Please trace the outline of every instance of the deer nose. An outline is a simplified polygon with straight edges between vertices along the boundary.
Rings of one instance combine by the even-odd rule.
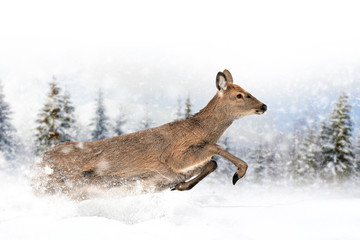
[[[261,107],[261,110],[265,112],[267,109],[267,105],[263,104]]]

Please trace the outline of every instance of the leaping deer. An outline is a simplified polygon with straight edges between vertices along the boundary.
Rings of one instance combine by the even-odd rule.
[[[191,189],[217,168],[217,163],[210,158],[215,155],[219,155],[232,162],[237,168],[232,180],[234,184],[245,175],[248,166],[245,162],[226,151],[216,143],[233,121],[250,114],[262,114],[267,110],[267,106],[239,86],[234,84],[232,76],[228,70],[218,73],[216,77],[217,92],[207,106],[191,118],[173,122],[157,127],[133,133],[91,142],[70,142],[59,144],[44,154],[42,165],[53,169],[45,186],[48,191],[60,191],[68,193],[74,192],[77,187],[97,186],[109,188],[139,181],[147,188],[153,187],[157,190],[169,189],[182,191]]]

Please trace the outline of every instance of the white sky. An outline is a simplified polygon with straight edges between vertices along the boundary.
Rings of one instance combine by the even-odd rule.
[[[0,78],[4,86],[6,97],[14,112],[13,122],[22,134],[32,135],[28,128],[35,119],[36,114],[43,103],[51,76],[55,75],[61,84],[69,89],[81,121],[86,124],[92,113],[98,87],[105,89],[109,115],[116,116],[118,103],[126,104],[130,112],[139,112],[136,107],[146,103],[150,104],[154,111],[152,116],[159,124],[174,119],[167,114],[176,104],[176,98],[190,95],[193,99],[196,111],[203,107],[215,92],[215,76],[218,71],[228,68],[235,77],[235,81],[265,102],[271,100],[271,96],[281,95],[282,87],[295,79],[298,73],[303,75],[314,70],[327,72],[336,66],[359,65],[360,61],[360,3],[355,1],[167,1],[26,1],[9,0],[0,2]]]

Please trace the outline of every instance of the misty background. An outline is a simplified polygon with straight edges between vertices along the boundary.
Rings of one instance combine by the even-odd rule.
[[[192,239],[196,238],[225,239],[359,239],[360,128],[360,18],[358,1],[324,1],[320,0],[284,1],[143,1],[78,0],[44,1],[6,0],[0,2],[0,102],[0,239],[116,239],[120,238],[143,239]],[[119,126],[123,134],[161,125],[176,119],[188,117],[184,113],[194,114],[204,107],[216,93],[215,81],[216,73],[229,69],[235,82],[267,105],[268,109],[264,115],[248,116],[234,122],[219,141],[224,148],[249,164],[248,173],[233,187],[231,180],[237,167],[217,157],[218,169],[189,192],[167,191],[137,195],[128,195],[111,191],[87,200],[74,201],[61,195],[45,196],[34,195],[30,179],[35,173],[29,170],[33,162],[41,159],[41,152],[59,142],[57,133],[46,124],[46,113],[56,110],[55,119],[63,128],[61,141],[70,140],[89,141],[118,134],[114,127]],[[70,100],[69,108],[64,107],[66,99]],[[103,131],[106,124],[108,131]]]
[[[360,55],[357,6],[356,1],[337,2],[311,1],[290,2],[286,1],[261,1],[185,2],[175,4],[164,1],[134,1],[128,2],[104,1],[101,5],[96,2],[68,1],[55,2],[39,1],[8,1],[1,3],[1,15],[0,78],[4,87],[5,96],[13,111],[12,120],[19,133],[25,141],[29,141],[34,134],[29,124],[34,122],[38,111],[44,103],[49,82],[54,75],[61,86],[70,92],[80,122],[86,126],[94,113],[94,102],[98,89],[102,87],[109,115],[114,118],[119,105],[124,105],[127,114],[133,115],[130,122],[140,119],[146,104],[150,110],[151,116],[157,125],[172,121],[178,98],[191,97],[194,113],[203,108],[216,92],[215,83],[216,73],[226,68],[232,72],[236,83],[267,104],[269,108],[266,116],[246,118],[236,122],[229,131],[248,137],[256,134],[239,131],[237,127],[251,122],[267,118],[260,124],[267,124],[268,120],[278,122],[277,127],[291,127],[294,121],[305,116],[307,107],[319,115],[327,112],[342,90],[346,90],[351,96],[354,112],[359,114],[359,69]],[[358,114],[354,114],[354,120],[358,121]]]
[[[138,131],[145,117],[151,120],[150,128],[178,119],[177,113],[187,98],[191,103],[192,114],[196,113],[206,105],[216,92],[215,77],[218,71],[229,69],[234,77],[234,82],[268,105],[268,111],[263,116],[249,116],[234,123],[226,132],[224,137],[234,153],[246,160],[252,148],[267,142],[275,142],[284,149],[284,142],[292,141],[296,152],[310,125],[319,128],[320,123],[328,119],[336,101],[343,91],[349,96],[350,114],[352,123],[351,140],[355,151],[360,114],[360,55],[357,4],[351,1],[338,2],[308,1],[295,2],[279,1],[255,1],[249,2],[222,1],[169,3],[165,1],[148,2],[144,1],[121,2],[113,1],[95,2],[67,1],[59,2],[35,1],[31,3],[24,1],[1,2],[0,80],[3,86],[4,101],[10,104],[11,122],[15,127],[18,138],[29,151],[33,152],[38,116],[46,100],[50,83],[55,77],[58,87],[70,94],[70,99],[75,110],[74,115],[82,136],[73,136],[73,140],[91,140],[91,120],[95,118],[96,102],[100,88],[103,94],[105,113],[113,125],[120,115],[124,121],[122,127],[123,133]]]

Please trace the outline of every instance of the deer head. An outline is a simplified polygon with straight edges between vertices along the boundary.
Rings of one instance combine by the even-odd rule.
[[[239,86],[233,83],[233,79],[231,74],[226,68],[223,72],[219,72],[216,77],[216,86],[218,90],[217,94],[219,105],[224,108],[225,112],[230,118],[234,119],[238,119],[247,115],[256,114],[263,114],[267,110],[267,106],[261,102],[253,96],[248,92]]]

